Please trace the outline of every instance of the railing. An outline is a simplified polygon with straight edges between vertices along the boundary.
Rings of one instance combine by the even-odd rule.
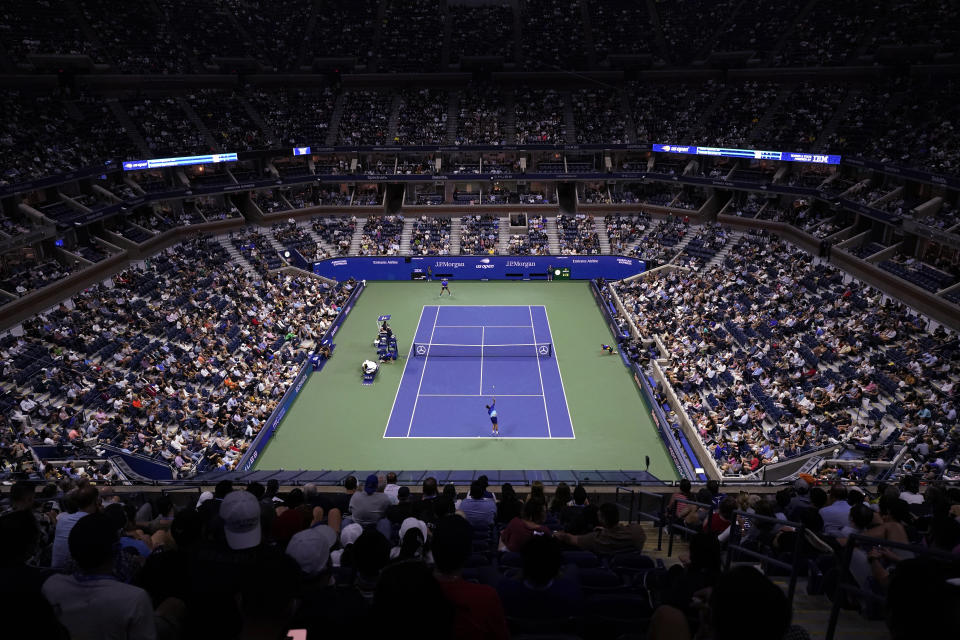
[[[662,550],[663,529],[665,520],[665,509],[667,494],[661,494],[618,486],[615,490],[615,502],[620,509],[627,509],[627,522],[632,522],[642,520],[651,521],[658,530],[657,551]],[[642,505],[644,497],[652,499],[657,508],[653,512],[643,510]],[[621,498],[622,494],[628,498],[628,504],[624,505]]]
[[[731,524],[731,532],[727,547],[726,567],[729,568],[734,559],[734,555],[741,555],[758,560],[767,565],[771,565],[778,568],[788,570],[790,574],[787,597],[792,606],[799,570],[799,564],[802,560],[800,552],[802,546],[805,528],[802,524],[767,516],[740,511],[735,511],[738,520]],[[787,562],[776,557],[745,547],[741,543],[742,530],[740,525],[741,519],[748,520],[752,523],[759,522],[775,525],[792,527],[796,532],[791,562]]]
[[[668,546],[667,557],[672,555],[674,539],[676,532],[686,533],[690,535],[694,535],[702,531],[688,527],[684,524],[676,522],[676,516],[671,514],[666,514],[667,521],[665,525],[668,531]],[[686,504],[694,506],[700,509],[707,509],[707,516],[705,521],[708,522],[712,517],[715,508],[713,504],[702,503],[691,500],[683,499],[677,499],[676,504]]]
[[[882,605],[886,600],[885,596],[860,588],[855,581],[848,580],[849,571],[854,552],[859,544],[896,549],[909,552],[917,556],[923,556],[954,564],[960,571],[960,559],[957,555],[935,549],[870,537],[859,534],[853,534],[848,537],[838,569],[839,579],[837,585],[837,592],[834,596],[827,629],[825,635],[825,640],[834,640],[841,607],[840,593],[843,592],[877,601]],[[926,615],[926,612],[917,611],[917,615]],[[938,612],[929,612],[935,615]]]

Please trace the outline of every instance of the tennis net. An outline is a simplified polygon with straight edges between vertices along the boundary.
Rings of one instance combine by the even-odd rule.
[[[426,343],[413,343],[413,356],[418,357],[531,357],[548,358],[552,356],[552,343],[506,344],[448,344]]]

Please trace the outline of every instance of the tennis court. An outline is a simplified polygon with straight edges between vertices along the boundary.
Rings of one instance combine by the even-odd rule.
[[[598,348],[611,334],[585,282],[452,282],[454,297],[439,298],[438,282],[370,282],[335,337],[335,354],[319,373],[312,374],[255,464],[257,469],[404,470],[446,470],[643,469],[645,456],[651,456],[650,474],[662,479],[674,479],[677,475],[635,382],[619,356],[609,356]],[[551,357],[484,354],[481,368],[480,354],[415,356],[412,346],[417,343],[439,345],[550,344]],[[390,324],[401,348],[398,361],[382,365],[373,385],[362,385],[361,361],[376,356],[377,317],[391,315]],[[490,421],[484,408],[495,385],[502,438],[490,437]],[[450,409],[431,409],[422,394],[474,394],[478,397],[452,398]],[[507,395],[541,394],[522,409]],[[384,432],[391,420],[398,420],[397,434]],[[435,322],[439,326],[430,341]]]
[[[429,306],[423,307],[384,435],[388,438],[468,438],[489,436],[491,428],[485,407],[495,395],[501,438],[573,438],[574,434],[546,309],[543,305],[509,306]]]

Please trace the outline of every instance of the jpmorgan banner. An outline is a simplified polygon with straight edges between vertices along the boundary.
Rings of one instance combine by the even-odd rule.
[[[331,279],[344,280],[352,277],[359,280],[404,280],[448,277],[454,280],[514,280],[547,279],[548,271],[569,270],[570,279],[592,279],[600,277],[613,280],[625,278],[645,271],[646,267],[642,260],[618,256],[452,256],[418,257],[391,256],[387,257],[358,257],[329,259],[312,264],[314,273]]]

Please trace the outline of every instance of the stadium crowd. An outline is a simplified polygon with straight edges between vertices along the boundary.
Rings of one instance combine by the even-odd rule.
[[[358,255],[399,255],[401,248],[400,243],[404,222],[403,216],[397,215],[390,215],[386,216],[368,216],[363,228]]]
[[[474,215],[461,217],[461,226],[460,249],[462,255],[499,255],[499,219],[491,215]]]
[[[909,309],[789,245],[761,234],[744,235],[721,263],[699,272],[674,271],[653,280],[614,284],[642,337],[661,340],[669,360],[663,369],[695,431],[725,475],[748,475],[763,466],[823,447],[847,443],[872,459],[892,460],[903,445],[915,461],[942,471],[960,451],[960,434],[957,430],[956,384],[957,338],[953,332],[927,321]]]
[[[537,630],[592,640],[641,633],[652,640],[683,640],[703,636],[726,640],[742,636],[741,603],[749,601],[752,620],[770,638],[809,638],[808,630],[792,624],[793,604],[768,576],[750,565],[723,569],[731,541],[781,561],[798,552],[809,565],[810,590],[823,592],[868,617],[885,618],[893,640],[944,635],[956,619],[956,564],[922,555],[928,550],[956,554],[960,545],[960,497],[956,489],[931,484],[924,492],[914,477],[873,490],[841,483],[814,487],[807,478],[773,494],[726,494],[716,480],[696,489],[684,480],[665,506],[666,521],[689,530],[688,552],[668,567],[644,553],[649,547],[646,526],[622,521],[620,506],[561,482],[550,493],[537,481],[522,498],[510,483],[495,488],[480,475],[463,495],[453,484],[441,488],[434,477],[425,478],[416,496],[391,473],[345,478],[341,492],[323,492],[313,483],[282,492],[276,480],[237,485],[227,479],[201,494],[143,496],[68,478],[38,489],[28,481],[15,483],[0,504],[6,630],[27,627],[46,638],[89,637],[94,635],[171,640],[211,637],[272,638],[300,628],[310,635],[349,634],[362,619],[367,630],[402,638],[507,638]],[[842,545],[853,533],[917,546],[918,555],[887,549],[856,549],[850,568],[855,584],[888,604],[885,608],[865,596],[843,594],[832,586],[843,567]],[[427,598],[430,616],[409,616]],[[926,608],[922,617],[914,610],[921,601]]]
[[[332,289],[307,277],[265,273],[253,280],[244,268],[233,263],[221,244],[210,238],[198,236],[112,277],[110,285],[97,285],[80,292],[51,311],[23,322],[22,333],[8,333],[0,340],[6,385],[3,420],[13,428],[18,442],[56,446],[66,454],[111,445],[118,450],[166,462],[182,474],[195,469],[232,468],[269,415],[308,353],[331,325],[353,286],[348,283]]]
[[[450,245],[450,233],[451,219],[447,217],[434,217],[422,216],[415,220],[411,235],[410,246],[414,255],[449,255]]]

